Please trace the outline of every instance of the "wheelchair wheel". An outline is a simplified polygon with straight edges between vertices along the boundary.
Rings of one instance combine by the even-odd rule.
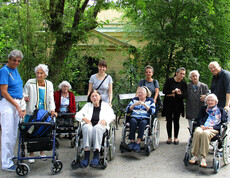
[[[106,136],[104,140],[104,143],[103,148],[104,146],[103,153],[103,165],[106,161],[107,163],[107,155],[109,154],[108,151],[109,151],[108,148],[109,145],[107,145],[108,141],[108,137]]]
[[[226,134],[226,137],[224,138],[223,147],[223,161],[225,165],[229,164],[230,162],[230,130],[228,130]]]
[[[74,159],[71,164],[71,168],[74,170],[78,168],[79,166],[79,161],[78,161],[75,159]]]
[[[184,158],[183,162],[184,160],[184,165],[187,166],[189,165],[189,161],[191,156],[190,155],[190,154],[186,152]]]
[[[127,134],[127,127],[125,126],[123,126],[122,130],[122,134],[120,148],[121,153],[123,153],[125,151],[127,151],[125,150],[130,151],[128,150],[127,149],[127,145],[131,142],[130,141]]]
[[[109,133],[110,136],[108,144],[109,146],[109,151],[108,149],[109,154],[108,159],[109,157],[108,161],[111,161],[113,158],[114,160],[116,148],[115,141],[115,128],[113,124],[110,129],[110,135]]]
[[[214,148],[213,159],[213,163],[214,173],[218,173],[220,168],[220,155],[218,149],[218,147],[219,143],[217,139],[214,143]]]
[[[156,118],[155,117],[153,124],[152,132],[151,134],[152,146],[152,150],[156,150],[154,149],[158,148],[159,144],[160,132],[160,123],[158,119]]]
[[[26,176],[30,171],[30,169],[28,165],[24,163],[21,163],[17,165],[16,170],[17,175],[22,176]]]
[[[71,165],[72,169],[74,169],[79,168],[75,166],[77,165],[76,164],[78,165],[84,154],[84,152],[82,140],[78,135],[76,135],[74,144],[76,148],[76,156]]]
[[[145,148],[146,155],[149,156],[151,151],[151,149],[149,145],[146,145]]]
[[[57,174],[61,172],[59,171],[61,171],[63,167],[63,163],[59,160],[58,160],[54,161],[54,162],[51,168],[51,172],[54,174]]]
[[[73,136],[71,140],[71,148],[74,148],[76,145],[76,136]]]
[[[190,158],[191,158],[191,154],[192,144],[192,138],[190,134],[186,147],[186,152],[184,158],[183,162],[184,160],[184,165],[187,166],[188,166]]]
[[[220,169],[220,163],[219,159],[213,159],[213,163],[214,173],[218,173]]]

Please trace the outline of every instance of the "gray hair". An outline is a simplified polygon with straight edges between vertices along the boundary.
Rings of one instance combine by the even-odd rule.
[[[40,67],[44,72],[47,78],[49,70],[47,65],[43,64],[39,64],[36,68],[35,66],[35,74]]]
[[[71,88],[72,90],[72,88],[69,82],[67,81],[63,81],[59,84],[58,88],[61,89],[62,89],[63,86],[68,86],[70,90]]]
[[[145,67],[145,72],[147,68],[148,69],[151,69],[153,74],[154,72],[154,68],[152,66],[148,65]]]
[[[187,70],[183,67],[181,67],[177,69],[176,72],[177,73],[178,73],[182,70],[185,71]]]
[[[206,97],[204,102],[207,104],[207,99],[211,97],[218,103],[218,99],[216,95],[212,93],[210,95],[209,93]]]
[[[147,97],[151,97],[151,93],[152,94],[150,90],[147,88],[149,87],[143,86],[139,88],[140,89],[138,90],[143,89],[146,91]]]
[[[13,50],[9,53],[8,58],[11,59],[13,57],[17,57],[21,59],[22,60],[23,59],[23,55],[21,51],[17,50]]]
[[[219,67],[220,66],[218,62],[217,61],[213,61],[209,63],[208,67],[211,65],[213,65],[217,67]]]
[[[198,71],[196,70],[192,70],[194,71],[190,71],[189,76],[190,81],[191,79],[191,77],[194,72],[198,77],[198,79],[200,75]]]

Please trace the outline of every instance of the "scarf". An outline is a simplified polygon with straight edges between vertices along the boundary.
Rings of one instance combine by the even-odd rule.
[[[208,115],[208,117],[204,125],[206,127],[212,127],[219,124],[221,121],[221,114],[219,109],[216,104],[215,106],[211,108],[207,107],[206,111]]]

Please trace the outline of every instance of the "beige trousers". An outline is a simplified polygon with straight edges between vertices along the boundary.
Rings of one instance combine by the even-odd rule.
[[[193,135],[192,147],[193,145],[192,151],[193,155],[199,156],[198,155],[199,153],[205,157],[206,157],[208,153],[208,147],[209,149],[210,140],[219,132],[216,130],[212,129],[204,130],[200,127],[197,127]]]

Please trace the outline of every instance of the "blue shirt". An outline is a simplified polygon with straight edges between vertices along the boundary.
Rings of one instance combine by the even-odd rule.
[[[45,87],[39,87],[39,96],[38,109],[44,109],[44,105],[45,91]]]
[[[150,116],[150,115],[154,114],[155,110],[155,106],[154,102],[152,98],[147,97],[145,103],[149,108],[148,112],[145,107],[146,106],[140,105],[134,106],[133,111],[131,111],[132,113],[131,112],[131,117],[137,118],[138,119],[149,118]],[[130,103],[128,105],[126,109],[129,113],[130,111],[130,106],[134,104],[135,102],[139,101],[139,98],[138,97],[134,97]]]
[[[20,99],[23,98],[23,82],[17,69],[12,69],[6,66],[5,64],[0,70],[0,85],[4,85],[2,84],[8,85],[8,89],[7,90],[11,97],[14,98]],[[0,93],[1,95],[1,90]]]

